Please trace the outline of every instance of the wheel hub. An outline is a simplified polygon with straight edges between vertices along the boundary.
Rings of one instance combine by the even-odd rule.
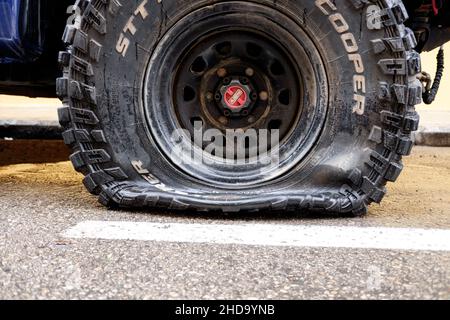
[[[220,95],[221,97],[220,104],[223,109],[224,116],[241,115],[245,116],[249,114],[249,109],[251,106],[252,102],[250,97],[252,93],[249,85],[242,84],[240,80],[233,80],[227,85],[222,85],[220,89]]]

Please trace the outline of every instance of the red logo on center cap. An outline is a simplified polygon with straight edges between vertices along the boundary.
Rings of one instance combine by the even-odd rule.
[[[237,109],[241,108],[246,104],[247,100],[247,94],[243,88],[239,86],[235,85],[237,86],[232,86],[228,88],[224,96],[224,98],[225,102],[230,109]]]

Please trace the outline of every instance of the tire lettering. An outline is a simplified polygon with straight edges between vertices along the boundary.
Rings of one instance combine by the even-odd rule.
[[[359,51],[359,48],[356,42],[354,35],[350,33],[347,33],[341,36],[341,37],[347,52],[348,53],[354,53]]]
[[[125,57],[129,46],[130,44],[130,40],[127,38],[125,36],[122,32],[119,37],[119,41],[117,42],[116,49],[118,53]]]
[[[353,63],[355,74],[353,77],[354,99],[353,113],[360,115],[363,115],[365,111],[365,103],[366,99],[364,94],[366,93],[366,82],[365,77],[363,74],[365,69],[361,55],[359,53],[359,47],[354,35],[350,30],[350,26],[342,15],[338,10],[335,4],[330,0],[316,0],[315,5],[320,9],[323,14],[327,16],[331,24],[335,30],[340,36],[348,56],[349,61]]]
[[[131,42],[130,38],[126,35],[130,34],[132,36],[134,36],[138,30],[138,29],[135,23],[135,18],[140,17],[143,21],[149,16],[149,12],[147,11],[146,6],[149,0],[143,0],[138,6],[131,17],[128,20],[122,31],[123,31],[119,36],[118,41],[116,45],[116,51],[124,57],[126,56],[129,47]]]
[[[355,94],[354,96],[354,100],[356,103],[354,107],[353,108],[353,112],[359,115],[364,115],[365,110],[364,105],[365,107],[365,96],[359,95],[360,94]]]
[[[340,34],[341,34],[348,31],[349,29],[349,25],[340,13],[337,13],[330,16],[329,19],[336,31]]]
[[[354,63],[355,71],[358,73],[363,73],[364,71],[364,66],[361,55],[358,53],[356,54],[351,54],[348,56],[349,60],[353,62]]]
[[[324,14],[328,16],[330,11],[336,11],[337,9],[337,7],[329,0],[316,0],[315,4]],[[326,10],[325,5],[328,7],[329,11],[327,11],[327,8]]]
[[[148,2],[148,0],[144,0],[138,7],[134,13],[134,14],[136,17],[139,13],[144,21],[148,16],[149,14],[145,7],[145,6]]]
[[[134,24],[133,25],[134,17],[135,16],[131,16],[124,28],[123,31],[124,33],[128,32],[132,34],[133,35],[135,34],[137,30]]]
[[[354,91],[357,92],[362,91],[360,92],[366,93],[365,77],[361,75],[354,75]]]
[[[131,162],[131,164],[135,171],[146,181],[155,188],[161,191],[171,193],[175,193],[181,195],[187,195],[186,193],[173,189],[167,186],[163,183],[148,170],[143,167],[143,162],[139,160],[135,160]]]

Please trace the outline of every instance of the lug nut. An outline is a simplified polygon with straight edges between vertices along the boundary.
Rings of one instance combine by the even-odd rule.
[[[216,101],[220,101],[222,98],[221,94],[220,93],[216,93],[214,97]]]
[[[231,113],[229,110],[225,110],[224,113],[225,116],[228,117],[232,114]]]
[[[206,95],[206,99],[210,102],[214,99],[214,94],[212,92],[208,92]]]
[[[245,71],[246,75],[249,77],[253,77],[254,73],[254,70],[251,68],[247,68]]]
[[[262,91],[261,93],[260,91],[259,97],[261,101],[267,101],[268,99],[268,93],[266,91]]]
[[[227,77],[226,76],[223,80],[223,83],[226,85],[230,84],[231,80],[231,78]]]
[[[219,118],[219,122],[224,125],[227,125],[228,124],[228,120],[227,118],[222,116],[222,117]]]
[[[242,113],[243,116],[248,116],[249,115],[249,111],[247,110],[243,110]]]
[[[221,68],[217,70],[217,74],[220,78],[224,78],[227,74],[227,70],[225,68]]]
[[[257,93],[253,93],[251,94],[251,98],[253,101],[257,100],[258,96]]]

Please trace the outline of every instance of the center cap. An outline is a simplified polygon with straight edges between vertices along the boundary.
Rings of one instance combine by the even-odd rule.
[[[231,109],[234,110],[243,108],[247,103],[248,97],[248,96],[245,90],[242,86],[238,85],[231,85],[226,91],[224,95],[224,101],[227,106]]]

